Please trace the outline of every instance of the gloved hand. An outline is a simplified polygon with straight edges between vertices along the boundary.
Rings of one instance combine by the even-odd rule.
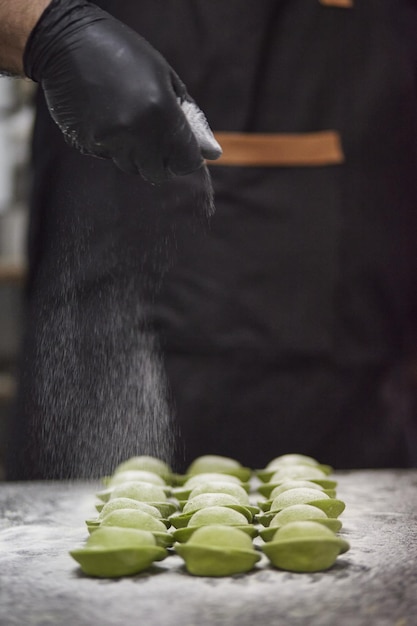
[[[222,151],[214,138],[203,115],[187,93],[185,86],[163,57],[145,40],[125,25],[86,0],[52,0],[33,30],[26,45],[24,56],[24,67],[26,75],[42,85],[51,115],[60,128],[68,142],[86,154],[112,159],[119,168],[126,172],[139,173],[150,182],[158,182],[196,170],[203,164],[203,158],[217,159]],[[200,114],[199,132],[194,133],[184,113],[189,107]]]

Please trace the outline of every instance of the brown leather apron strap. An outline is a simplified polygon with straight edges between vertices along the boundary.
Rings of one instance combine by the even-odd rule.
[[[249,166],[255,167],[298,166],[314,166],[339,164],[345,162],[339,132],[332,130],[326,130],[312,133],[288,134],[281,133],[275,134],[265,134],[225,132],[214,132],[215,136],[223,150],[223,155],[216,161],[210,162],[210,165]]]
[[[332,6],[342,8],[353,8],[354,2],[354,0],[319,0],[320,4],[327,6]]]

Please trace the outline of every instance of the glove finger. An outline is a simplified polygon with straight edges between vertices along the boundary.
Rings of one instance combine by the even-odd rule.
[[[204,163],[199,145],[177,101],[175,99],[168,118],[165,118],[165,128],[167,132],[160,134],[159,139],[147,146],[146,152],[138,155],[135,160],[138,168],[144,177],[154,182],[160,182],[178,175],[185,175],[199,169]]]
[[[172,87],[175,94],[180,104],[184,101],[187,100],[193,101],[192,100],[188,93],[185,85],[176,73],[171,67],[170,69],[170,74]]]
[[[176,133],[172,138],[168,154],[165,163],[166,166],[173,175],[184,175],[192,172],[200,168],[203,164],[203,159],[199,145],[190,129],[185,126],[181,133]]]
[[[196,139],[201,151],[203,157],[210,160],[215,160],[221,156],[222,152],[221,147],[215,138],[203,112],[198,106],[192,97],[188,93],[184,84],[175,72],[172,69],[171,74],[172,85],[178,101],[190,127]]]
[[[172,178],[171,172],[166,168],[160,153],[155,147],[148,147],[146,154],[146,160],[143,159],[143,155],[141,150],[137,154],[137,147],[135,143],[127,149],[126,145],[116,151],[113,148],[112,162],[122,171],[128,174],[140,175],[149,182],[154,183],[159,183]]]
[[[112,160],[117,167],[122,171],[128,174],[136,174],[141,173],[139,168],[135,162],[129,156],[124,153],[117,153],[112,156]]]
[[[216,160],[221,156],[222,152],[221,147],[215,138],[212,132],[205,116],[202,111],[193,100],[190,98],[181,102],[181,107],[183,112],[200,148],[203,157],[210,160]]]

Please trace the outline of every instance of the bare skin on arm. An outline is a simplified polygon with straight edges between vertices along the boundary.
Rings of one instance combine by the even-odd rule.
[[[23,75],[23,54],[27,40],[32,30],[46,7],[50,4],[50,0],[0,0],[0,72],[16,75]]]

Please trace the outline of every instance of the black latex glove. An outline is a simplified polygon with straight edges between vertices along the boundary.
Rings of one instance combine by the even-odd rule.
[[[194,133],[184,114],[181,103],[192,102],[183,83],[161,55],[145,40],[125,25],[91,3],[84,0],[53,0],[42,15],[30,36],[24,54],[24,67],[26,75],[42,85],[51,114],[69,143],[84,153],[113,160],[123,171],[140,174],[149,181],[158,182],[199,169],[203,162],[203,158],[214,159],[220,156],[221,151],[207,124],[203,133]]]

